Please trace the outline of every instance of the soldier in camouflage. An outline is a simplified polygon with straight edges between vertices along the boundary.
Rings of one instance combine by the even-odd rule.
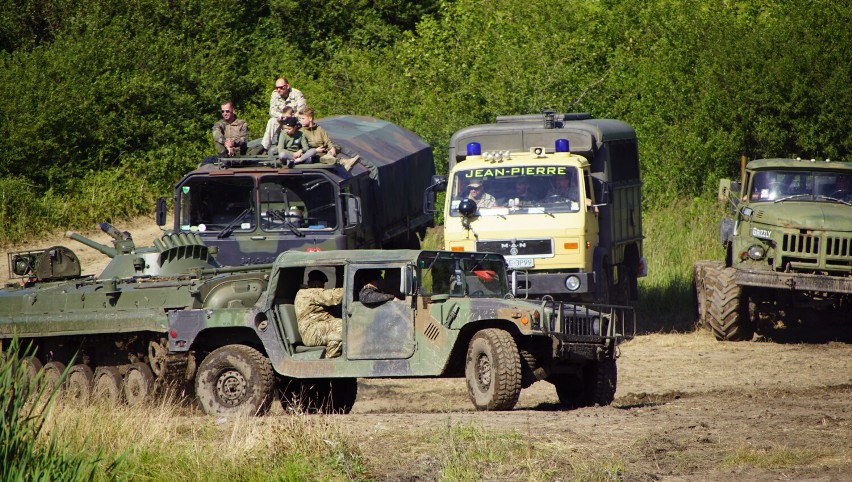
[[[269,111],[270,117],[263,138],[269,140],[268,145],[264,142],[264,146],[268,151],[276,145],[276,141],[281,128],[281,121],[290,116],[296,114],[307,105],[306,100],[302,92],[297,89],[291,87],[287,79],[282,76],[276,80],[275,87],[271,95]],[[284,111],[288,107],[292,110],[293,114]]]
[[[212,129],[213,138],[219,155],[232,157],[238,154],[245,154],[249,132],[247,123],[243,120],[237,118],[234,109],[233,104],[230,100],[222,103],[221,106],[222,120],[215,123]]]
[[[314,269],[308,275],[308,285],[297,293],[294,302],[299,332],[300,331],[305,346],[326,346],[326,358],[340,357],[342,350],[342,319],[333,316],[328,309],[343,303],[343,288],[337,288],[326,289],[324,286],[328,279],[324,273]]]
[[[363,275],[366,282],[359,292],[359,301],[363,304],[372,307],[374,307],[396,298],[393,294],[386,293],[379,288],[382,281],[382,274],[380,270],[371,270],[364,271]]]

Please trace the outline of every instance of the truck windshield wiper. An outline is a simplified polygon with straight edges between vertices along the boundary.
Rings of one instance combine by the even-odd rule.
[[[303,237],[306,235],[300,231],[296,225],[286,219],[286,217],[279,212],[281,211],[272,210],[267,212],[271,213],[271,214],[277,219],[283,223],[285,227],[286,227],[294,234],[298,237]]]
[[[852,205],[852,203],[849,202],[841,199],[829,196],[821,195],[817,195],[818,200],[819,199],[825,199],[847,205]]]
[[[234,230],[236,225],[248,214],[252,213],[253,209],[250,207],[244,210],[229,223],[217,236],[218,239],[222,239],[228,237],[232,234]]]
[[[774,203],[777,203],[789,200],[805,197],[809,197],[812,195],[809,193],[805,194],[800,194],[792,195],[780,198],[775,200]]]

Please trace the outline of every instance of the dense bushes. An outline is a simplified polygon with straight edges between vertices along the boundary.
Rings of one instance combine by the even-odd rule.
[[[637,127],[649,208],[713,189],[719,176],[733,174],[740,152],[752,157],[785,156],[847,158],[852,142],[847,126],[852,115],[852,59],[845,50],[852,42],[848,7],[826,0],[802,2],[694,0],[637,2],[624,0],[574,1],[463,0],[435,2],[340,0],[319,4],[305,0],[250,1],[225,3],[202,0],[175,3],[155,0],[86,2],[15,0],[16,7],[0,11],[0,166],[4,192],[22,199],[1,201],[0,243],[18,238],[41,223],[54,227],[80,227],[105,217],[130,215],[150,209],[149,199],[168,192],[168,186],[212,148],[208,129],[218,117],[218,101],[232,97],[256,137],[263,131],[270,86],[277,74],[285,73],[323,116],[344,113],[375,115],[411,128],[435,146],[436,158],[444,164],[448,137],[461,126],[490,121],[498,114],[534,113],[545,107],[624,119]],[[89,206],[92,197],[81,184],[83,178],[130,191],[100,198],[112,200]],[[148,194],[137,196],[143,183]]]

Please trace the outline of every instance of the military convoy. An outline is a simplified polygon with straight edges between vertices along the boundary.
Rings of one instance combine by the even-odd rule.
[[[617,383],[617,344],[635,334],[633,310],[605,305],[575,305],[548,300],[533,302],[511,298],[503,256],[491,253],[413,250],[285,251],[270,265],[220,267],[198,233],[167,233],[150,247],[137,248],[130,235],[103,223],[102,229],[114,238],[110,248],[73,233],[67,235],[113,258],[100,276],[82,276],[78,258],[66,247],[9,253],[10,269],[19,280],[0,290],[0,340],[6,346],[15,336],[36,346],[36,354],[24,362],[32,375],[44,371],[42,379],[56,381],[69,364],[64,390],[75,399],[95,398],[138,405],[168,384],[190,387],[207,414],[263,414],[278,395],[284,404],[309,410],[348,412],[356,400],[358,378],[466,377],[471,401],[479,410],[507,410],[514,407],[522,389],[541,379],[554,384],[560,401],[571,407],[612,403]],[[300,337],[293,302],[310,269],[325,272],[329,287],[342,287],[343,355],[325,359],[323,346],[305,346]],[[383,270],[385,290],[396,292],[399,299],[371,308],[358,300],[364,270]]]
[[[547,111],[542,115],[501,116],[496,123],[466,127],[456,132],[450,140],[449,176],[437,176],[427,195],[427,210],[437,210],[434,192],[448,191],[443,209],[445,250],[488,251],[504,254],[511,269],[513,291],[519,296],[552,296],[569,300],[613,302],[626,304],[638,298],[637,279],[647,272],[642,249],[641,183],[636,133],[630,125],[616,120],[591,118],[587,113],[561,114]],[[468,189],[478,185],[491,198],[480,207],[468,194]],[[515,189],[521,182],[531,187],[525,194]]]
[[[697,315],[700,323],[707,325],[718,340],[750,340],[763,320],[771,321],[792,310],[828,309],[838,313],[849,312],[852,301],[852,163],[789,159],[761,159],[743,163],[742,178],[739,182],[720,181],[719,200],[730,206],[730,215],[721,221],[721,243],[724,250],[723,260],[703,260],[695,264],[694,275]]]
[[[209,247],[217,250],[217,261],[224,266],[232,266],[271,263],[279,253],[289,249],[305,251],[377,248],[388,249],[419,248],[419,240],[434,223],[433,216],[422,212],[422,193],[436,172],[431,147],[415,134],[401,127],[377,118],[358,116],[331,116],[318,121],[345,154],[360,156],[360,162],[348,172],[343,166],[316,163],[287,168],[270,156],[209,158],[198,169],[188,173],[176,185],[174,191],[174,233],[194,233]],[[165,199],[157,203],[162,225],[165,221]]]

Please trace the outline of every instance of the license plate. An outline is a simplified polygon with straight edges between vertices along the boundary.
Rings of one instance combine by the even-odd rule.
[[[534,267],[534,260],[531,258],[515,258],[511,259],[507,259],[508,268],[513,269],[531,268]]]

